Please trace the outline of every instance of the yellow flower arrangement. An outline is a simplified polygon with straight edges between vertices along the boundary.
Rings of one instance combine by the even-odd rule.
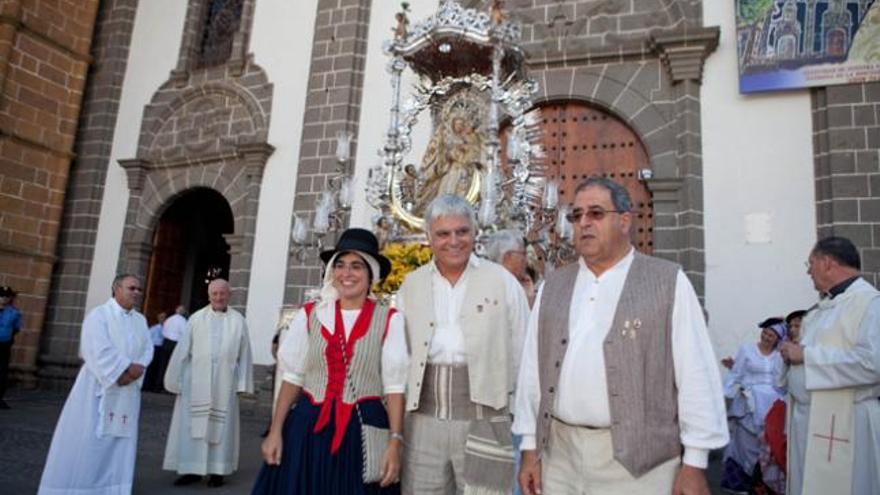
[[[376,293],[390,295],[396,293],[408,273],[425,264],[431,259],[432,255],[430,247],[417,242],[403,243],[397,242],[386,245],[382,252],[391,262],[392,267],[389,276],[380,284],[376,287]]]

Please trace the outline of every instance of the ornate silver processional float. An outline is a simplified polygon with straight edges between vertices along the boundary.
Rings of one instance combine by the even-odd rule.
[[[383,245],[424,241],[424,209],[432,199],[447,192],[462,195],[477,208],[479,222],[478,245],[496,230],[513,227],[524,233],[535,257],[554,265],[571,254],[569,225],[559,207],[558,183],[545,180],[544,152],[541,143],[540,111],[531,107],[538,85],[526,74],[524,54],[520,47],[521,26],[506,15],[500,0],[492,2],[488,12],[464,8],[454,0],[444,0],[435,14],[409,27],[407,2],[396,15],[395,37],[383,46],[390,59],[388,66],[393,94],[390,110],[390,120],[378,164],[370,169],[366,192],[368,203],[378,211],[372,222]],[[340,221],[351,205],[351,182],[343,166],[318,204],[314,225],[316,234],[343,227]],[[428,145],[419,161],[411,161],[414,127],[420,118],[431,118],[432,129]],[[407,96],[402,85],[403,73],[408,67],[419,79]],[[294,228],[294,242],[300,245],[306,236],[304,222]],[[340,143],[351,136],[339,136]]]

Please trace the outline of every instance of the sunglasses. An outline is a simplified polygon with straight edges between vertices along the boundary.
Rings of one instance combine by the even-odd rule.
[[[619,210],[609,210],[599,207],[594,207],[587,210],[577,209],[565,215],[565,217],[571,224],[579,223],[585,215],[590,221],[601,221],[609,213],[627,213]]]

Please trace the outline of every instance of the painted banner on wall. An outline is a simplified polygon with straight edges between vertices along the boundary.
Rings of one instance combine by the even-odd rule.
[[[736,0],[737,34],[740,93],[746,93],[875,81],[880,80],[880,0]]]

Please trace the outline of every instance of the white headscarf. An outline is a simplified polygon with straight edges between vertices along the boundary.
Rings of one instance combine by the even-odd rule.
[[[361,251],[353,250],[346,250],[335,253],[326,264],[323,283],[316,309],[317,316],[322,325],[329,330],[333,331],[335,327],[335,304],[339,297],[338,291],[333,284],[333,266],[337,257],[341,254],[354,253],[360,256],[368,264],[371,274],[371,281],[374,283],[379,280],[380,274],[379,262],[372,256]],[[368,286],[368,295],[371,288]]]

